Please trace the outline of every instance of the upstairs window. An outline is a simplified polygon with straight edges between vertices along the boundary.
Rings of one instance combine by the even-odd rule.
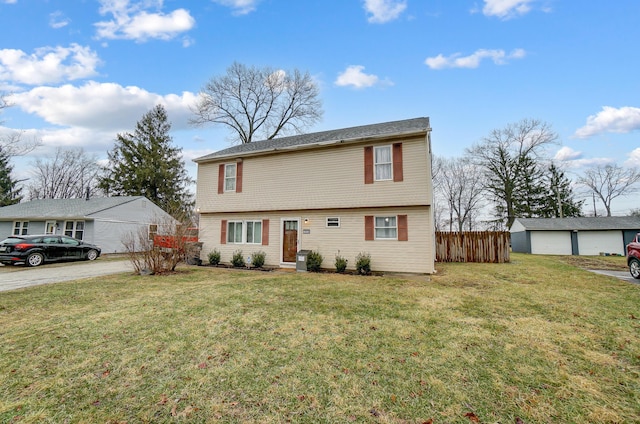
[[[243,163],[240,159],[234,163],[219,164],[218,175],[218,189],[217,187],[218,194],[231,193],[242,193],[242,185]]]
[[[377,181],[388,180],[392,180],[392,157],[391,146],[375,146],[374,149],[374,157],[375,179]]]
[[[364,184],[372,184],[376,181],[386,181],[403,182],[403,150],[402,143],[395,143],[391,145],[377,146],[364,146]]]
[[[224,185],[224,191],[229,192],[236,191],[236,164],[225,164]]]

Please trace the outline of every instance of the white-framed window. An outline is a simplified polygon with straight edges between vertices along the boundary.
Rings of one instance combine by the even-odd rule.
[[[375,231],[375,239],[388,239],[397,240],[397,216],[376,216],[374,225]]]
[[[84,229],[85,221],[66,221],[64,229],[64,235],[80,240],[83,240],[84,233]]]
[[[224,187],[224,192],[232,192],[236,190],[236,170],[237,168],[235,162],[230,164],[225,164]]]
[[[393,180],[392,169],[392,150],[390,145],[385,146],[374,146],[374,159],[375,179],[376,181],[389,180]]]
[[[262,220],[249,220],[247,221],[228,221],[227,226],[227,243],[232,244],[262,244]]]
[[[340,218],[338,217],[327,217],[326,220],[326,227],[329,228],[339,228],[340,226]]]
[[[234,244],[239,244],[243,243],[243,221],[229,221],[227,225],[228,225],[227,232],[227,243]]]
[[[148,235],[148,239],[150,240],[154,240],[154,237],[157,235],[158,231],[158,225],[156,224],[149,224]]]
[[[27,235],[28,233],[28,228],[29,222],[27,221],[14,221],[13,235]]]
[[[262,244],[262,221],[246,221],[246,243],[251,244]]]

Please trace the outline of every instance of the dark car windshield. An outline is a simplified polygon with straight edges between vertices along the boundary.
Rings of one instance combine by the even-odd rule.
[[[22,238],[14,237],[10,237],[1,241],[0,243],[15,244],[24,241],[24,239]]]

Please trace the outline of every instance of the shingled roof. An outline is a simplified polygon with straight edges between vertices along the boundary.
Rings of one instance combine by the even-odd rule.
[[[386,136],[426,132],[430,130],[428,116],[410,119],[374,124],[326,131],[252,142],[231,147],[194,159],[194,162],[203,162],[231,156],[237,157],[270,152],[278,150],[292,149],[297,147],[336,143],[340,142],[359,141],[369,138],[375,138]]]
[[[553,231],[555,230],[568,231],[579,230],[577,231],[596,230],[640,230],[640,217],[570,217],[566,218],[515,218],[528,231]]]
[[[83,199],[85,198],[64,199],[40,199],[8,206],[0,207],[0,220],[27,219],[33,220],[43,218],[59,219],[82,218],[90,218],[93,214],[143,198],[143,196],[119,196],[115,197],[95,198]]]

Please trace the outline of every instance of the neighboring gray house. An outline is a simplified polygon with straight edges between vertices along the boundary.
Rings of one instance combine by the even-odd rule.
[[[98,245],[104,253],[119,253],[125,251],[122,241],[124,236],[143,228],[152,233],[157,231],[157,225],[173,219],[172,217],[144,196],[118,196],[120,197],[60,199],[43,199],[20,203],[0,208],[0,239],[13,235],[36,234],[59,234],[66,235]]]
[[[625,247],[640,230],[640,217],[575,217],[573,218],[516,218],[510,230],[512,247],[513,252],[517,252],[537,254],[584,255],[615,254],[625,255]]]

